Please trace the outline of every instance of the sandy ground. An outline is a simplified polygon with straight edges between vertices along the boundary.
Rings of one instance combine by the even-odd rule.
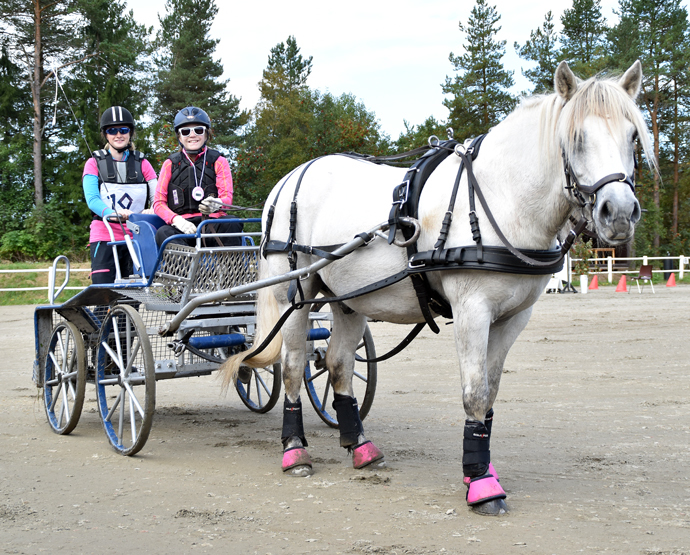
[[[543,295],[531,320],[509,355],[497,404],[492,441],[493,461],[508,495],[509,515],[485,518],[467,510],[460,463],[463,416],[451,328],[444,326],[439,337],[427,332],[393,360],[380,364],[376,401],[364,424],[367,434],[387,455],[387,469],[355,472],[334,431],[306,409],[305,423],[316,473],[310,478],[289,478],[280,473],[281,404],[265,416],[248,412],[233,391],[224,399],[213,376],[158,382],[157,409],[151,437],[138,457],[124,458],[109,448],[95,409],[95,389],[89,384],[84,413],[76,430],[69,436],[54,435],[46,421],[42,402],[31,379],[33,356],[33,307],[23,306],[0,308],[0,344],[5,362],[0,368],[4,393],[0,411],[0,553],[90,553],[101,552],[290,554],[327,552],[395,554],[602,553],[677,555],[690,553],[690,287],[658,288],[654,296],[649,289],[624,295],[608,288],[582,295]],[[375,323],[372,328],[378,352],[384,352],[402,338],[407,328]]]

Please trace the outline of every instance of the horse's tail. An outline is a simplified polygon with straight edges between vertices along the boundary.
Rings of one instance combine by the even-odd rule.
[[[270,286],[258,290],[256,321],[256,331],[253,345],[249,350],[240,352],[226,360],[220,368],[220,374],[222,381],[222,391],[226,392],[229,386],[236,380],[240,366],[247,366],[255,368],[262,368],[270,366],[280,358],[282,342],[282,336],[279,331],[266,348],[255,356],[251,353],[264,341],[278,321],[280,316],[277,302]]]

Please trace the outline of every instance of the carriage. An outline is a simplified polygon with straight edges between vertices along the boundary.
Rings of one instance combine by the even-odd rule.
[[[87,383],[95,385],[98,409],[108,441],[119,454],[133,455],[142,449],[148,438],[154,417],[156,382],[160,380],[211,375],[230,355],[251,348],[254,339],[256,319],[257,246],[254,239],[261,233],[217,234],[203,223],[197,232],[195,246],[176,244],[173,236],[157,249],[154,231],[164,222],[155,215],[133,214],[127,225],[134,237],[130,240],[110,243],[113,248],[128,248],[136,275],[123,278],[119,274],[114,284],[92,285],[62,304],[54,302],[69,281],[69,260],[62,255],[55,260],[50,277],[49,304],[35,309],[35,354],[33,381],[42,389],[46,415],[51,428],[58,434],[69,434],[76,427],[82,411]],[[307,342],[308,360],[304,382],[307,395],[321,419],[332,428],[339,425],[328,404],[331,387],[324,363],[332,319],[331,313],[317,306],[310,311]],[[266,413],[279,401],[281,389],[280,363],[262,368],[242,367],[233,386],[244,405],[253,412]],[[358,385],[363,401],[360,413],[364,419],[372,404],[376,386],[376,362],[358,362]],[[360,347],[363,360],[376,358],[373,338],[367,326]],[[66,265],[66,279],[56,293],[54,287],[57,265],[64,261]],[[158,334],[168,321],[184,312],[174,333]],[[223,246],[216,238],[241,235],[242,246]],[[217,294],[238,287],[247,289],[236,295]],[[246,224],[259,223],[258,219],[227,220]]]
[[[371,363],[364,398],[356,392],[358,349],[364,348],[366,361],[384,359],[374,356],[366,319],[429,327],[438,333],[437,316],[452,319],[465,415],[462,467],[468,505],[482,514],[497,515],[507,512],[506,495],[491,460],[490,443],[496,400],[507,353],[529,320],[533,306],[579,234],[588,225],[610,245],[630,242],[642,210],[636,197],[637,145],[639,141],[652,170],[656,170],[644,119],[634,100],[642,87],[642,67],[638,60],[619,79],[594,77],[582,83],[562,61],[554,76],[555,93],[527,99],[485,137],[466,143],[432,143],[429,153],[408,169],[397,168],[349,153],[327,156],[307,162],[283,178],[268,196],[262,219],[262,245],[237,250],[234,261],[214,259],[214,251],[201,248],[169,260],[163,251],[137,282],[106,288],[90,288],[64,305],[37,308],[37,379],[44,386],[48,418],[58,405],[53,390],[74,387],[73,399],[83,400],[83,382],[93,379],[106,431],[116,449],[129,454],[140,447],[149,431],[156,379],[211,371],[220,360],[224,386],[234,385],[241,394],[257,375],[277,377],[273,364],[279,359],[284,389],[282,470],[295,477],[313,473],[303,421],[300,396],[303,380],[319,376],[325,361],[329,377],[320,398],[306,387],[312,403],[322,415],[331,393],[342,447],[349,449],[356,470],[380,464],[385,455],[365,436],[361,418],[373,398]],[[308,308],[330,303],[333,330],[325,360],[313,345],[325,333],[316,323],[330,318]],[[175,338],[152,356],[152,345],[171,335]],[[56,431],[69,429],[70,419],[50,421]],[[131,427],[132,445],[122,445],[125,423]],[[68,334],[78,356],[65,356]],[[149,313],[164,315],[165,323],[144,320]],[[195,272],[204,269],[212,277],[200,280]],[[109,305],[106,313],[98,315],[94,306]],[[231,268],[241,277],[225,280]],[[56,325],[49,316],[56,314],[62,318]],[[115,389],[114,399],[105,390]]]

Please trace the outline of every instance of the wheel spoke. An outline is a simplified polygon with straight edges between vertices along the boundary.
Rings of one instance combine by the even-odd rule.
[[[122,441],[124,426],[124,422],[126,399],[126,391],[123,387],[121,390],[120,399],[121,399],[120,406],[118,422],[118,432],[117,436],[121,443]]]
[[[327,401],[331,383],[330,384],[330,379],[329,379],[326,384],[321,405],[321,411],[326,412]]]
[[[124,372],[124,376],[129,376],[131,372],[131,369],[133,365],[133,361],[135,360],[139,350],[141,344],[138,340],[130,351],[128,347],[128,358],[127,365]]]
[[[119,395],[116,398],[106,417],[105,416],[105,421],[112,422],[112,417],[120,402],[124,389],[121,388]]]
[[[60,406],[60,410],[56,420],[58,428],[60,428],[64,419],[65,411],[66,409],[64,401],[62,402]]]
[[[260,377],[257,369],[254,369],[254,374],[256,385],[255,389],[256,389],[258,405],[261,407],[263,404],[261,390],[259,386]]]
[[[367,377],[355,371],[354,373],[353,371],[353,376],[356,377],[366,383],[367,383],[368,380]]]
[[[326,372],[327,372],[327,368],[324,368],[319,371],[311,375],[311,376],[308,381],[308,382],[312,382],[313,381],[317,378],[319,377]]]
[[[113,324],[115,340],[117,351],[116,357],[113,357],[118,365],[119,369],[124,373],[124,363],[122,357],[122,348],[119,329],[119,320],[116,315],[113,319]],[[127,323],[127,319],[125,316],[125,323]]]
[[[61,381],[58,381],[55,391],[52,392],[53,394],[50,406],[50,412],[54,412],[57,402],[61,393],[61,390],[63,385]]]
[[[257,391],[258,389],[258,385],[260,384],[266,393],[270,396],[271,392],[266,383],[263,379],[261,375],[259,374],[258,369],[254,370],[256,380],[257,382]]]
[[[132,440],[132,444],[135,444],[137,439],[136,420],[136,414],[134,408],[134,398],[130,390],[129,404],[130,418],[130,423]],[[137,402],[138,408],[143,418],[143,412]]]
[[[137,399],[135,394],[130,384],[125,381],[124,386],[129,394],[130,400],[130,406],[133,402],[143,419],[144,415],[144,411]]]
[[[118,361],[119,357],[106,342],[102,342],[102,345],[113,361],[123,373],[124,376],[124,370],[122,367],[122,363],[121,358],[119,362]]]

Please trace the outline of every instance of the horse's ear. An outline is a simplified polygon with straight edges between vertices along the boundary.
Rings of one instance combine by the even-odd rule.
[[[642,68],[640,60],[638,59],[633,64],[624,74],[619,81],[619,85],[634,99],[637,97],[640,91],[642,79]]]
[[[554,87],[556,92],[567,101],[571,99],[578,87],[578,80],[568,65],[566,61],[562,61],[557,68],[554,77]]]

